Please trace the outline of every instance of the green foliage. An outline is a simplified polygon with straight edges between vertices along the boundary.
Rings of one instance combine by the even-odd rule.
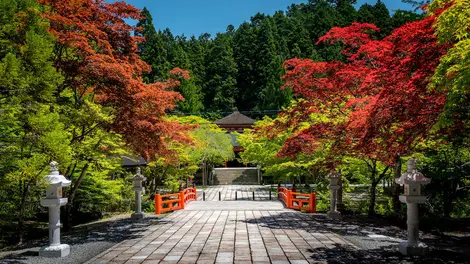
[[[259,128],[271,125],[275,122],[286,122],[285,118],[279,117],[274,120],[266,116],[263,120],[259,121],[255,124],[254,130],[247,130],[242,134],[237,134],[237,140],[244,149],[240,154],[241,162],[246,164],[250,163],[255,164],[260,164],[264,172],[263,176],[272,178],[277,183],[282,182],[315,183],[321,181],[326,174],[325,169],[320,165],[323,160],[323,152],[319,152],[309,155],[301,155],[295,159],[285,158],[278,158],[277,154],[281,149],[286,139],[291,135],[292,131],[284,131],[269,138],[266,134],[254,132]]]
[[[425,186],[423,191],[430,196],[426,208],[428,214],[436,216],[453,217],[468,217],[470,214],[470,209],[467,202],[470,196],[470,176],[470,168],[469,164],[470,160],[470,153],[469,149],[458,144],[451,144],[441,140],[428,140],[424,147],[424,151],[416,155],[420,161],[420,169],[425,176],[431,179],[431,183]]]
[[[206,78],[204,87],[205,95],[205,106],[209,109],[213,110],[232,111],[235,105],[235,99],[238,94],[236,75],[237,75],[237,66],[234,60],[233,55],[232,40],[230,36],[226,34],[218,34],[212,43],[208,51],[208,55],[206,58]]]
[[[234,158],[233,148],[231,143],[232,137],[216,125],[203,118],[196,116],[188,116],[180,117],[172,116],[168,118],[173,121],[177,121],[184,124],[197,126],[190,133],[192,142],[189,144],[184,144],[173,142],[170,143],[170,149],[176,152],[177,156],[175,159],[161,157],[150,163],[145,172],[148,177],[149,194],[151,195],[158,190],[158,186],[165,185],[167,191],[172,192],[177,192],[181,186],[194,179],[195,173],[199,170],[202,163],[204,181],[207,180],[209,168],[219,165]]]
[[[114,159],[114,164],[104,164],[101,162],[93,165],[88,176],[83,180],[81,187],[77,192],[74,206],[74,210],[84,213],[93,213],[91,214],[110,212],[128,212],[134,204],[134,193],[132,189],[132,183],[129,179],[128,173],[126,173],[128,177],[118,177],[114,178],[109,175],[118,174],[120,159]],[[76,174],[72,175],[72,179],[77,179],[79,176],[77,172]]]
[[[121,137],[109,131],[115,115],[112,106],[103,106],[95,102],[94,95],[83,91],[81,87],[74,86],[71,81],[71,76],[64,77],[54,66],[54,60],[59,56],[58,52],[66,50],[70,57],[74,56],[73,51],[65,47],[59,47],[49,32],[48,23],[40,14],[44,9],[33,0],[19,1],[0,1],[0,142],[2,159],[0,159],[0,200],[5,201],[0,211],[0,217],[10,221],[18,221],[19,243],[26,218],[34,218],[40,210],[39,200],[44,194],[43,177],[50,172],[48,165],[52,160],[59,162],[61,173],[72,179],[72,187],[64,189],[64,195],[70,199],[66,209],[76,208],[72,212],[96,212],[129,210],[121,203],[128,195],[131,185],[122,178],[111,176],[120,170],[119,160],[122,154],[126,152]],[[63,222],[67,223],[68,217],[64,217]]]
[[[382,1],[378,0],[376,4],[374,5],[365,4],[360,7],[357,13],[358,22],[364,22],[373,24],[377,26],[381,29],[380,33],[380,37],[382,38],[389,35],[393,29],[392,26],[392,20],[389,11],[385,5]]]
[[[455,131],[467,135],[469,118],[468,115],[468,103],[470,96],[468,89],[470,82],[470,69],[468,66],[470,62],[470,36],[469,32],[470,26],[470,5],[468,1],[458,0],[454,1],[446,0],[435,0],[429,5],[428,10],[432,13],[440,12],[440,9],[453,2],[437,19],[435,26],[438,38],[441,44],[451,46],[446,55],[441,58],[440,63],[435,72],[431,86],[436,89],[445,90],[447,94],[446,106],[439,125],[442,127],[449,127],[456,126],[458,129],[464,127],[464,131]]]
[[[54,41],[47,31],[47,23],[40,15],[40,8],[35,1],[13,1],[0,1],[0,68],[0,142],[2,159],[0,159],[0,196],[3,202],[0,211],[1,217],[17,217],[19,233],[22,229],[25,217],[32,216],[37,210],[38,196],[43,176],[47,173],[46,166],[52,159],[62,163],[70,163],[72,150],[68,143],[71,137],[60,117],[60,110],[54,107],[56,100],[54,92],[64,79],[55,69],[52,64]]]

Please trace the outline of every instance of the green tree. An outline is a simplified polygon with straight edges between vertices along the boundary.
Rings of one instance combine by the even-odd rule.
[[[470,6],[468,1],[456,0],[457,1],[439,0],[434,0],[427,9],[432,13],[438,13],[443,8],[452,3],[438,18],[435,25],[440,44],[449,47],[447,54],[442,57],[433,77],[432,87],[446,92],[446,105],[439,124],[440,127],[448,128],[453,131],[448,140],[459,141],[465,144],[468,133],[470,119],[468,114],[469,110],[470,93],[468,89],[470,82],[470,68],[468,67],[470,60],[470,39],[469,35],[470,23]]]
[[[214,110],[231,111],[235,105],[235,99],[238,94],[237,83],[236,79],[237,73],[237,66],[233,57],[232,40],[227,34],[219,33],[214,40],[208,52],[209,55],[206,58],[206,83],[204,88],[205,94],[205,104],[208,109]]]
[[[237,77],[237,85],[239,90],[239,94],[237,104],[238,109],[253,109],[256,105],[257,88],[255,83],[256,79],[255,71],[256,57],[256,49],[255,45],[256,41],[256,34],[254,26],[251,26],[248,22],[244,22],[236,31],[233,38],[234,52],[234,59],[237,65],[238,72]]]
[[[361,6],[357,12],[357,18],[358,22],[366,23],[370,23],[375,25],[381,29],[379,36],[382,38],[390,34],[393,29],[392,26],[392,20],[389,11],[385,5],[381,0],[377,0],[376,5],[371,5],[366,3]]]
[[[15,216],[18,222],[19,243],[22,243],[25,217],[30,216],[35,212],[27,209],[26,204],[31,203],[37,203],[40,190],[37,185],[42,183],[43,176],[50,172],[46,169],[48,163],[53,160],[66,164],[70,161],[72,150],[68,143],[71,137],[60,117],[60,109],[57,105],[57,88],[62,82],[64,78],[53,67],[53,55],[54,39],[48,32],[47,23],[40,15],[41,7],[34,1],[21,1],[14,0],[0,2],[0,52],[0,142],[2,159],[0,161],[0,194],[3,205],[1,211],[2,217]]]
[[[423,18],[424,16],[423,14],[419,14],[414,12],[403,10],[396,10],[393,15],[392,18],[391,22],[393,28],[397,28],[402,26],[409,22],[411,22],[419,20]]]
[[[158,178],[168,186],[177,186],[179,182],[186,179],[197,171],[201,164],[202,170],[203,186],[208,184],[211,169],[218,165],[224,164],[224,162],[232,160],[234,157],[232,142],[232,137],[216,125],[205,119],[195,116],[187,116],[183,117],[171,117],[170,120],[175,120],[183,124],[198,126],[191,132],[192,140],[192,144],[172,144],[177,151],[177,160],[173,161],[160,159],[157,164]],[[175,168],[180,170],[184,168],[184,172],[174,172]]]

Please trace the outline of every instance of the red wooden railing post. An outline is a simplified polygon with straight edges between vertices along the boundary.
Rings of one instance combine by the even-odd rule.
[[[292,190],[291,192],[291,190],[287,190],[286,206],[287,208],[291,208]]]
[[[185,196],[184,191],[180,191],[179,193],[180,203],[179,201],[180,205],[180,209],[184,209],[185,207]]]
[[[161,213],[162,201],[161,196],[160,194],[156,194],[154,198],[155,200],[155,209],[156,215],[159,215]]]
[[[194,192],[194,200],[197,200],[197,192],[196,187],[193,188]]]
[[[316,213],[316,193],[314,192],[312,192],[310,196],[310,200],[309,205],[310,206],[309,211],[312,213]]]

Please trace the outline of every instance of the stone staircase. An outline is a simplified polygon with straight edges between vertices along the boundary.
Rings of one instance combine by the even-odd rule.
[[[251,167],[245,168],[215,168],[214,171],[215,173],[213,177],[212,185],[230,185],[234,184],[239,185],[255,185],[260,184],[258,177],[258,170],[256,167],[250,168]]]

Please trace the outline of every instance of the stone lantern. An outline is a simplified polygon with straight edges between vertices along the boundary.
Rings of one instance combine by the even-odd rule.
[[[408,241],[400,243],[399,250],[403,255],[423,255],[427,252],[427,248],[425,244],[419,242],[419,224],[418,205],[426,202],[426,197],[421,195],[421,185],[430,183],[430,179],[426,177],[416,169],[416,162],[412,157],[407,164],[407,173],[402,174],[400,178],[396,179],[396,183],[404,186],[404,194],[399,197],[400,201],[407,204],[407,219]]]
[[[68,198],[62,198],[62,187],[66,187],[71,185],[71,181],[67,180],[64,176],[59,174],[58,167],[58,163],[53,160],[50,164],[50,175],[45,176],[45,180],[48,184],[45,198],[41,199],[40,204],[45,207],[49,207],[49,246],[43,247],[39,250],[39,257],[50,257],[54,258],[59,257],[64,257],[70,254],[70,245],[60,243],[60,207],[68,203]]]
[[[131,215],[131,219],[136,220],[142,220],[144,217],[144,213],[142,213],[141,208],[141,195],[144,191],[143,182],[147,179],[141,173],[141,169],[137,167],[137,173],[131,179],[133,182],[133,189],[135,192],[135,204],[136,208],[134,213]]]
[[[341,218],[341,214],[337,209],[337,192],[340,187],[339,183],[342,177],[341,173],[340,173],[335,170],[332,170],[327,176],[328,179],[329,177],[330,182],[329,186],[328,186],[331,191],[330,206],[330,211],[326,213],[328,217],[334,219]]]

